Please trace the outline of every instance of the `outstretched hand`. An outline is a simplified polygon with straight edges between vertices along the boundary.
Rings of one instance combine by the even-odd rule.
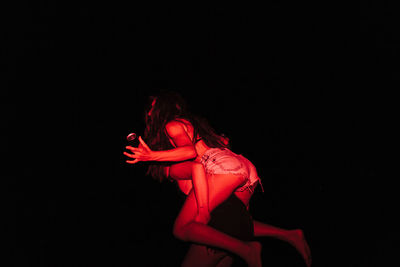
[[[122,153],[128,157],[133,159],[135,160],[126,160],[126,162],[130,164],[134,164],[140,161],[150,161],[154,160],[153,158],[154,154],[153,152],[143,140],[140,135],[139,138],[139,143],[140,141],[139,147],[126,146],[126,149],[131,151],[131,153],[127,152]]]

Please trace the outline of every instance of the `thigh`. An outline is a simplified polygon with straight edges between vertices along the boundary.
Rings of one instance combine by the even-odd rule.
[[[218,263],[217,267],[231,267],[233,263],[233,259],[232,257],[227,255],[228,256],[223,257]]]
[[[224,201],[234,192],[234,190],[242,184],[244,180],[243,176],[231,175],[226,174],[220,175],[212,175],[208,177],[209,189],[209,207],[210,211],[211,211]],[[180,212],[175,222],[175,227],[182,227],[194,220],[197,213],[197,203],[193,192],[191,192],[186,199]]]
[[[183,180],[192,179],[192,168],[193,162],[191,161],[184,161],[186,162],[182,162],[171,165],[169,169],[169,175],[172,179],[177,180]]]
[[[244,183],[246,179],[242,175],[226,174],[216,174],[208,177],[209,193],[209,205],[210,211],[214,209],[230,197],[230,195],[234,193],[236,189]]]
[[[221,263],[227,263],[230,261],[224,258],[231,258],[227,253],[219,250],[217,251],[210,252],[206,246],[196,244],[192,244],[189,249],[182,263],[182,267],[213,267],[220,266]],[[230,266],[226,264],[222,266]]]

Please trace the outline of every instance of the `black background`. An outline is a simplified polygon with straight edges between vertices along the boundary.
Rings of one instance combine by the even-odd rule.
[[[390,119],[392,91],[398,79],[399,39],[398,22],[394,7],[382,1],[363,1],[356,4],[309,2],[275,2],[260,6],[238,4],[189,6],[169,4],[106,3],[82,1],[76,4],[40,1],[15,3],[2,8],[1,125],[3,161],[2,168],[3,198],[7,237],[7,253],[15,266],[179,266],[187,245],[173,238],[171,228],[182,202],[173,184],[156,182],[146,176],[144,165],[131,166],[124,163],[125,136],[131,132],[143,133],[143,110],[149,94],[160,88],[177,90],[188,100],[194,112],[206,117],[217,130],[230,136],[234,152],[243,154],[255,163],[263,180],[265,193],[257,192],[251,202],[253,218],[284,228],[304,230],[311,247],[315,266],[389,266],[398,248],[397,227],[394,221],[394,177],[384,174],[391,126],[397,121]],[[292,247],[280,241],[263,238],[263,260],[266,266],[304,266],[301,258]]]

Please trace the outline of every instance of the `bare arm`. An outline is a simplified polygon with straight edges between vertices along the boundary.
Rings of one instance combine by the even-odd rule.
[[[161,151],[152,151],[144,142],[140,136],[139,139],[141,146],[138,148],[128,146],[127,149],[131,150],[133,154],[125,152],[125,155],[134,159],[135,160],[127,160],[127,163],[135,164],[140,161],[182,161],[196,158],[197,154],[193,144],[182,123],[175,121],[171,121],[166,126],[166,131],[172,142],[175,147],[174,149]],[[208,184],[204,168],[202,164],[194,161],[190,166],[193,187],[198,207],[198,215],[195,220],[199,222],[206,223],[209,219],[209,210],[208,203],[209,199],[208,192]]]
[[[130,146],[125,147],[133,153],[124,152],[125,155],[135,160],[127,160],[127,164],[128,163],[134,164],[140,161],[172,161],[176,162],[181,161],[194,159],[197,155],[197,153],[194,147],[190,138],[183,127],[181,123],[173,121],[166,125],[166,129],[167,133],[176,147],[174,149],[159,151],[152,151],[143,140],[140,136],[139,139],[141,146],[137,148]]]

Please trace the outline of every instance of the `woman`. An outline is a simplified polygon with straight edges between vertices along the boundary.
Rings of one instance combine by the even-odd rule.
[[[199,215],[201,196],[208,195],[209,210],[212,210],[227,199],[233,192],[247,206],[254,189],[259,181],[255,168],[247,159],[230,151],[226,146],[224,139],[217,135],[208,124],[187,112],[186,105],[182,98],[175,93],[164,93],[153,99],[151,107],[146,117],[146,126],[145,137],[154,151],[140,138],[141,148],[126,147],[135,154],[125,153],[127,156],[136,159],[126,162],[135,163],[142,161],[156,161],[164,163],[152,164],[148,172],[161,180],[170,177],[176,181],[183,192],[190,192],[176,220],[174,227],[174,234],[178,239],[222,248],[240,256],[251,266],[261,266],[260,252],[261,248],[260,244],[256,242],[245,242],[222,233],[204,224],[209,220],[205,211],[206,217],[198,219]],[[207,173],[207,180],[208,188],[203,186],[200,194],[196,192],[196,182],[192,179],[195,193],[191,192],[191,178],[204,175],[203,165]],[[268,235],[276,234],[278,229],[255,222],[255,234]],[[292,242],[307,261],[308,255],[306,243],[300,246],[300,237],[298,233],[296,238],[287,241],[298,240]],[[281,232],[277,237],[281,236],[284,240],[289,234]],[[171,162],[181,162],[172,165]]]

